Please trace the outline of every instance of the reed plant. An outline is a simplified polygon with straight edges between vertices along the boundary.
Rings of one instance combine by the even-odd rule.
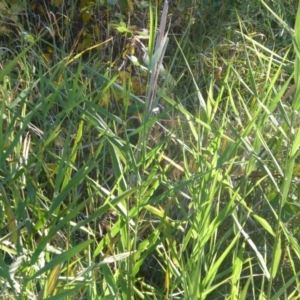
[[[168,10],[176,14],[176,6],[148,4],[134,9],[149,15],[149,29],[146,47],[141,47],[148,57],[148,64],[138,60],[133,50],[115,55],[116,39],[111,37],[93,44],[84,43],[75,51],[76,40],[69,34],[64,47],[50,42],[45,32],[41,35],[24,31],[18,43],[1,48],[0,91],[0,296],[6,299],[299,299],[299,223],[300,63],[300,6],[296,9],[294,1],[276,2],[260,0],[245,4],[239,3],[208,1],[185,3],[185,10],[190,18],[183,17],[184,29],[179,21],[169,20]],[[120,45],[135,38],[144,43],[137,32],[124,22],[112,22],[107,31],[120,36]],[[55,22],[66,35],[70,31],[69,22]],[[134,64],[135,72],[130,73],[117,65]],[[45,54],[45,44],[52,48],[51,57]]]

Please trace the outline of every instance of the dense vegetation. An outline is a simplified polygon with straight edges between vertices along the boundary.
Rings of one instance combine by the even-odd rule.
[[[300,8],[297,0],[274,1],[252,0],[174,0],[169,3],[161,1],[101,0],[4,1],[0,0],[0,171],[0,294],[2,299],[300,299],[299,193],[300,160],[299,156],[300,134]]]

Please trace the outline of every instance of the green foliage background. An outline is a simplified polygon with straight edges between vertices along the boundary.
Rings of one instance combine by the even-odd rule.
[[[157,84],[150,86],[157,52],[153,52],[164,3],[143,1],[31,1],[3,1],[0,5],[0,294],[5,299],[299,299],[299,293],[299,142],[299,104],[300,12],[297,1],[211,1],[170,1],[167,17],[167,35],[169,40]],[[159,109],[149,115],[146,110],[150,92],[154,90],[154,101]],[[149,57],[149,65],[142,59],[146,52]]]

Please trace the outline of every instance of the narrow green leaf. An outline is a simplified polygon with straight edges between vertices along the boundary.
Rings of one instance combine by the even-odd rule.
[[[244,243],[240,249],[239,249],[237,254],[234,260],[233,265],[233,269],[231,281],[232,282],[231,287],[231,299],[238,299],[240,282],[240,278],[244,261],[244,257],[243,257],[245,249],[244,245]]]
[[[293,276],[284,284],[280,287],[270,299],[271,300],[276,300],[281,299],[281,296],[285,294],[290,286],[294,284],[300,275],[300,271]]]
[[[95,167],[96,166],[95,162],[89,162],[76,172],[74,176],[70,179],[69,183],[62,189],[57,196],[53,199],[52,204],[48,212],[50,216],[59,206],[64,200],[72,189],[78,187],[79,184],[84,180],[85,176],[89,174]]]
[[[0,81],[1,83],[4,79],[5,75],[7,75],[17,64],[24,55],[33,47],[35,43],[32,43],[31,45],[26,48],[11,61],[6,65],[4,69],[1,69],[0,76]]]
[[[279,236],[277,240],[276,249],[274,252],[274,255],[272,263],[271,274],[272,278],[274,279],[277,273],[280,262],[281,261],[282,251],[281,246],[282,248],[281,240],[281,236]]]
[[[70,259],[77,255],[82,251],[87,248],[90,244],[94,242],[93,240],[87,240],[80,244],[56,256],[49,262],[43,267],[36,272],[33,276],[28,279],[28,281],[32,281],[34,279],[50,270],[51,270],[59,264],[64,263]]]
[[[272,227],[268,222],[267,220],[257,215],[258,214],[253,214],[253,218],[259,223],[260,223],[262,227],[274,237],[275,235],[275,233]]]
[[[30,265],[31,264],[32,265],[36,263],[41,252],[45,251],[46,246],[57,232],[67,224],[78,215],[79,212],[83,210],[83,209],[87,204],[87,203],[91,201],[89,197],[87,199],[78,204],[74,209],[60,220],[59,221],[56,225],[52,225],[52,226],[49,231],[47,236],[43,237],[44,238],[40,241],[31,257]]]

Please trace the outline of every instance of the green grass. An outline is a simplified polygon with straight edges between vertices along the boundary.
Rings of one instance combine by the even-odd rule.
[[[43,30],[55,30],[58,23],[66,41],[50,39],[44,31],[33,33],[23,32],[21,40],[1,36],[7,47],[1,47],[0,92],[0,294],[3,299],[298,299],[300,266],[299,228],[299,167],[300,123],[299,112],[300,7],[296,13],[295,3],[252,1],[246,5],[240,3],[205,1],[200,5],[196,1],[193,5],[176,3],[169,8],[176,18],[183,11],[181,18],[172,22],[168,32],[169,42],[164,36],[157,40],[157,30],[161,23],[161,10],[152,5],[138,10],[138,18],[148,14],[150,63],[146,72],[137,64],[135,73],[117,72],[122,60],[120,50],[128,42],[122,33],[126,28],[128,36],[137,35],[127,22],[115,29],[120,22],[117,8],[106,6],[108,22],[100,25],[117,38],[93,39],[86,32],[79,37],[82,49],[76,52],[76,39],[70,34],[72,26],[56,15],[55,27]],[[29,13],[22,26],[26,28],[36,20]],[[104,7],[90,4],[94,14],[101,14]],[[159,73],[160,58],[164,58],[166,70]],[[152,108],[158,105],[162,108],[157,114],[151,114]],[[19,33],[21,26],[14,18],[15,27]],[[45,53],[46,45],[51,46],[51,53]]]

